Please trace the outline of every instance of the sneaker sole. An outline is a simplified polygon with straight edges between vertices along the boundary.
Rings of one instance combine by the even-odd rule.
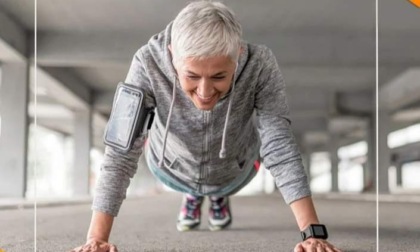
[[[198,229],[198,228],[200,225],[200,223],[198,223],[191,226],[188,226],[177,224],[176,227],[179,232],[186,232]]]
[[[221,226],[210,225],[212,224],[209,221],[209,230],[212,231],[219,231],[224,230],[229,228],[232,222],[232,219],[230,219],[227,223]]]

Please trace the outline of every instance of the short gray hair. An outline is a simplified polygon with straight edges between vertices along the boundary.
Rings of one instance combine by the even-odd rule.
[[[235,62],[238,60],[242,37],[242,30],[240,24],[231,10],[222,3],[218,2],[204,1],[197,1],[189,4],[178,14],[173,23],[171,34],[171,44],[174,63],[175,62],[188,57],[203,58],[211,56],[229,56]]]

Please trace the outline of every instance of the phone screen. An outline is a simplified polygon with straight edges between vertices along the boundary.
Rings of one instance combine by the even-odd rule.
[[[121,146],[125,147],[129,145],[130,136],[135,126],[136,113],[138,109],[140,101],[140,94],[131,90],[124,88],[120,88],[118,92],[111,117],[111,122],[108,128],[107,140]]]

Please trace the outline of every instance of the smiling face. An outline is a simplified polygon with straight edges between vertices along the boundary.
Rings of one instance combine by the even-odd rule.
[[[236,63],[233,62],[229,56],[214,56],[201,59],[191,57],[178,61],[174,66],[178,74],[178,77],[182,88],[185,93],[192,101],[197,108],[201,110],[209,110],[213,109],[219,99],[225,95],[229,90],[232,83],[233,77],[236,67]]]

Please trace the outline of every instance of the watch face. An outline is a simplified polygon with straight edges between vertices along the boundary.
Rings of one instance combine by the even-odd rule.
[[[318,236],[324,236],[325,234],[323,226],[315,226],[314,224],[313,228],[314,234]]]
[[[307,229],[301,232],[302,239],[305,240],[312,237],[314,238],[327,239],[328,239],[328,234],[327,230],[325,226],[321,224],[311,224]]]

